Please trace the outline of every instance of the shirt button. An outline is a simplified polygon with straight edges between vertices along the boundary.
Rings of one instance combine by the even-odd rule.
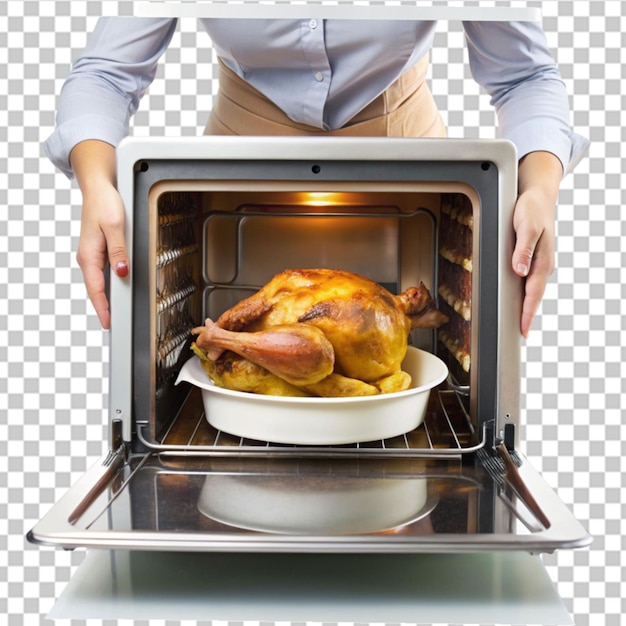
[[[317,19],[311,19],[309,22],[309,26],[311,30],[317,29],[318,23]]]
[[[323,73],[318,71],[318,72],[315,73],[315,77],[316,81],[321,82],[324,80],[324,76]]]

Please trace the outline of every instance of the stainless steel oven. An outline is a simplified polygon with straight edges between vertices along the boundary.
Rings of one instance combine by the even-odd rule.
[[[518,325],[522,284],[509,267],[513,247],[512,212],[516,195],[516,153],[511,143],[501,140],[318,138],[200,138],[186,139],[127,139],[119,148],[119,186],[127,208],[127,237],[132,244],[131,277],[111,279],[110,450],[27,535],[38,544],[128,553],[144,570],[159,553],[195,553],[187,563],[207,552],[225,568],[245,557],[329,559],[340,572],[343,558],[437,558],[500,559],[587,546],[591,537],[524,457],[520,407],[520,337]],[[413,330],[409,342],[444,359],[451,374],[431,393],[424,423],[414,431],[390,439],[337,446],[304,446],[253,440],[216,430],[208,423],[199,389],[176,380],[181,367],[190,357],[190,329],[215,316],[258,289],[284,268],[325,267],[361,273],[396,293],[422,280],[450,320],[438,330]]]

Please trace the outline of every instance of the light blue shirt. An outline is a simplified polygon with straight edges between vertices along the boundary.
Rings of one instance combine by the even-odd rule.
[[[274,102],[291,120],[321,129],[339,129],[429,51],[433,43],[436,23],[423,21],[362,21],[305,19],[255,20],[201,19],[219,57],[239,75]],[[177,25],[174,18],[100,18],[83,54],[76,60],[59,96],[56,128],[44,145],[45,153],[59,169],[72,178],[68,155],[76,144],[87,139],[98,139],[116,146],[129,132],[130,120],[156,73],[158,60],[167,49]],[[519,157],[539,149],[551,152],[560,159],[567,172],[583,157],[589,142],[572,131],[569,120],[569,105],[566,90],[539,23],[532,22],[464,22],[472,76],[489,93],[498,118],[499,135],[515,143]]]

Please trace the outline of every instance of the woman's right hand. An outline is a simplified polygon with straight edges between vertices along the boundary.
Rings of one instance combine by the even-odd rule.
[[[109,144],[94,140],[78,143],[71,152],[70,160],[83,196],[80,237],[77,255],[77,260],[82,272],[87,292],[103,328],[110,328],[110,309],[105,290],[105,278],[104,273],[108,263],[119,277],[127,277],[129,270],[129,262],[124,233],[124,208],[122,200],[116,188],[115,163],[115,149]]]
[[[103,328],[110,329],[110,311],[105,289],[105,273],[108,263],[119,277],[127,277],[129,268],[124,232],[124,208],[120,195],[114,186],[108,183],[100,189],[83,193],[83,204],[79,245],[76,258],[83,274],[83,279],[90,299]]]

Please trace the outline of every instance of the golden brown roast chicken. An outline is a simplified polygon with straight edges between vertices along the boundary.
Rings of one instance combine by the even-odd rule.
[[[403,390],[410,386],[410,376],[401,370],[411,328],[436,328],[447,321],[447,317],[437,310],[429,292],[422,283],[395,296],[378,284],[362,276],[344,271],[325,269],[284,270],[256,293],[225,312],[214,322],[207,318],[205,326],[192,330],[197,335],[193,349],[203,361],[205,369],[216,384],[236,390],[279,395],[350,396],[375,394]]]

